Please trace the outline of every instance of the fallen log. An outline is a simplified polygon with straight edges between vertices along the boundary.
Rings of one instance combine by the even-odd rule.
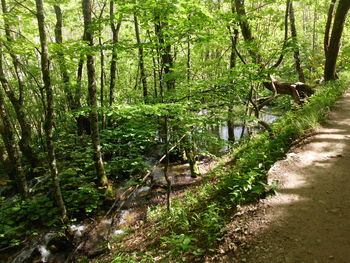
[[[285,95],[283,94],[292,96],[295,102],[299,104],[302,104],[302,99],[309,97],[316,92],[313,88],[306,84],[301,82],[282,82],[275,80],[270,81],[272,82],[265,82],[263,83],[264,87],[278,94]]]

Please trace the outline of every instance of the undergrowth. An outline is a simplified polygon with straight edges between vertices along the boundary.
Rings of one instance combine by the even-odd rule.
[[[253,201],[266,196],[275,187],[267,184],[267,172],[276,161],[282,159],[290,148],[292,142],[299,137],[306,131],[314,128],[325,119],[327,113],[334,104],[336,100],[347,89],[347,82],[340,80],[326,85],[318,92],[301,108],[289,112],[275,123],[272,126],[274,136],[272,137],[266,132],[258,135],[254,138],[244,143],[233,152],[234,158],[232,166],[228,169],[224,169],[225,164],[221,164],[200,187],[187,191],[183,197],[173,200],[171,212],[167,212],[165,206],[158,206],[149,211],[149,219],[160,224],[151,236],[154,240],[148,248],[146,253],[119,253],[112,262],[116,263],[123,262],[190,262],[194,259],[200,259],[205,255],[212,253],[212,246],[219,241],[225,231],[225,226],[235,210],[237,205]]]

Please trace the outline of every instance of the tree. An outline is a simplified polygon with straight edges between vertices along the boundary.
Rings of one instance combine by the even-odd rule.
[[[23,154],[30,163],[32,168],[38,167],[40,164],[39,158],[31,146],[32,128],[26,116],[24,108],[24,92],[25,84],[23,80],[23,73],[21,69],[21,62],[19,56],[10,48],[14,41],[13,35],[13,31],[9,22],[8,17],[10,14],[8,10],[6,0],[1,0],[2,9],[4,22],[5,32],[7,42],[6,46],[10,55],[15,73],[15,76],[17,80],[18,88],[18,96],[16,96],[16,92],[7,81],[7,85],[3,85],[3,88],[13,107],[15,111],[17,119],[19,123],[21,130],[21,137],[19,141],[19,145],[21,150]]]
[[[324,48],[325,56],[327,56],[329,44],[330,32],[332,24],[334,12],[334,8],[335,6],[336,0],[331,0],[331,2],[329,6],[327,17],[326,28],[325,26],[324,44]]]
[[[98,179],[101,186],[106,187],[106,193],[110,193],[111,189],[106,174],[102,157],[98,122],[97,101],[97,97],[96,93],[97,89],[96,84],[94,57],[90,48],[87,55],[86,54],[87,62],[88,88],[88,104],[90,108],[90,120],[91,134],[94,152],[93,156],[95,164],[95,167]],[[87,41],[89,47],[94,47],[92,28],[91,26],[92,22],[91,11],[92,9],[91,0],[82,0],[82,5],[84,20],[84,40]]]
[[[296,70],[298,74],[299,78],[299,81],[304,83],[305,82],[305,78],[303,70],[301,64],[300,52],[298,44],[297,33],[295,19],[293,4],[293,1],[290,1],[289,11],[290,15],[290,21],[291,33],[294,46],[295,44],[294,51],[294,55]]]
[[[118,21],[117,25],[115,25],[114,1],[115,0],[113,0],[111,1],[110,2],[110,25],[112,33],[112,47],[111,51],[112,55],[110,65],[110,78],[109,99],[109,103],[110,107],[114,102],[115,98],[115,84],[116,80],[117,64],[117,54],[116,45],[118,42],[118,38],[121,26],[121,20]]]
[[[337,78],[336,71],[336,62],[338,57],[340,46],[340,42],[344,28],[345,20],[346,20],[346,16],[350,8],[350,1],[346,0],[340,0],[335,14],[332,30],[331,36],[328,43],[326,50],[326,57],[324,73],[324,77],[325,81],[334,80]]]
[[[45,122],[44,126],[46,138],[49,165],[52,179],[53,180],[55,197],[58,206],[60,210],[61,217],[63,222],[67,222],[67,213],[65,205],[63,199],[61,191],[55,152],[53,137],[53,126],[54,112],[53,89],[51,84],[50,67],[50,62],[49,58],[47,36],[45,28],[45,23],[44,8],[42,0],[36,0],[36,13],[38,25],[39,34],[40,38],[41,54],[41,68],[42,78],[44,85],[44,89],[46,93],[46,111]]]
[[[138,19],[135,13],[134,16],[134,21],[135,33],[138,47],[139,61],[139,66],[141,78],[141,80],[143,88],[143,94],[145,102],[147,102],[148,98],[148,94],[147,79],[145,70],[144,59],[144,52],[141,41],[139,26]]]
[[[3,93],[0,89],[0,116],[2,123],[2,133],[1,131],[2,136],[11,164],[14,168],[15,174],[15,179],[19,189],[21,193],[24,198],[28,198],[29,190],[27,180],[23,170],[20,158],[20,154],[11,125],[11,123],[5,107],[5,102]],[[3,68],[3,56],[4,55],[0,54],[0,81],[2,85],[5,90],[9,89],[9,84],[5,76]],[[2,46],[0,41],[0,52],[2,52]]]

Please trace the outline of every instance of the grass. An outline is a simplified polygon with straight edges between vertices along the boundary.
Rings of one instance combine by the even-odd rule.
[[[199,260],[205,255],[212,253],[211,249],[220,239],[225,231],[225,226],[229,221],[237,205],[253,201],[266,196],[274,187],[267,185],[267,172],[276,161],[284,158],[293,141],[309,130],[314,128],[325,119],[327,113],[334,104],[347,88],[347,82],[340,80],[325,85],[318,93],[311,97],[309,102],[298,110],[289,112],[272,126],[274,136],[270,137],[266,132],[243,144],[233,152],[234,160],[229,167],[223,162],[204,180],[203,184],[194,189],[188,190],[182,198],[173,200],[171,213],[167,212],[164,206],[157,206],[148,211],[150,224],[157,222],[157,226],[152,229],[149,242],[146,248],[146,253],[137,252],[123,253],[124,248],[120,247],[120,253],[115,256],[113,263],[124,262],[188,262]]]

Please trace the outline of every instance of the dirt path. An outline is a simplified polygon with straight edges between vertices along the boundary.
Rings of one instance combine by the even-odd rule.
[[[335,110],[330,114],[329,119],[316,133],[299,147],[293,148],[285,160],[277,162],[271,170],[269,180],[274,180],[278,179],[281,183],[277,195],[262,201],[258,204],[242,208],[227,227],[228,231],[224,241],[218,250],[218,255],[206,262],[237,262],[260,263],[324,263],[328,262],[343,263],[350,263],[350,90],[338,102]]]

